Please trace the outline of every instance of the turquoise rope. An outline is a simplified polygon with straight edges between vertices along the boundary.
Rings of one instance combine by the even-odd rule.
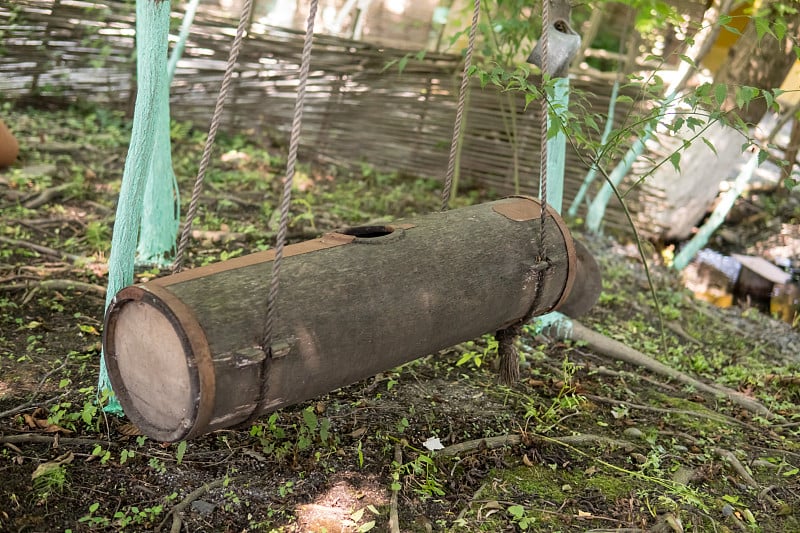
[[[137,264],[164,267],[169,265],[176,246],[176,236],[180,226],[180,200],[177,179],[174,173],[171,156],[169,89],[179,60],[182,55],[199,2],[199,0],[192,0],[186,7],[177,42],[173,48],[166,69],[167,82],[160,87],[157,104],[160,110],[157,116],[156,131],[156,139],[153,148],[154,157],[145,189],[144,204],[144,215],[142,219],[137,254]]]
[[[164,59],[166,55],[170,16],[170,2],[161,0],[138,0],[136,7],[136,27],[138,47],[137,64],[138,90],[129,149],[124,168],[121,189],[117,207],[110,255],[106,304],[106,310],[118,291],[133,283],[135,250],[143,211],[142,204],[143,193],[153,159],[152,148],[156,140],[156,119],[159,112],[158,99],[166,82]],[[112,390],[104,359],[101,357],[98,393],[109,392],[111,396],[104,410],[116,414],[122,414],[122,409]]]

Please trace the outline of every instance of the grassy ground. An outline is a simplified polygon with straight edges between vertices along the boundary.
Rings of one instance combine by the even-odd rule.
[[[45,111],[7,108],[3,116],[21,140],[23,165],[0,172],[0,480],[0,529],[10,531],[274,531],[388,531],[393,512],[402,531],[800,531],[799,332],[754,310],[720,310],[692,300],[672,274],[655,269],[655,281],[665,323],[661,328],[640,263],[625,247],[607,239],[583,238],[603,267],[603,294],[583,324],[704,382],[724,386],[761,402],[775,415],[771,420],[731,403],[589,349],[584,343],[547,338],[528,328],[521,339],[522,379],[512,387],[499,386],[493,366],[498,345],[489,335],[421,359],[317,399],[264,417],[247,428],[219,431],[188,442],[167,445],[147,439],[123,418],[104,415],[95,402],[107,257],[129,126],[118,114],[102,110]],[[274,237],[283,153],[242,136],[221,139],[208,181],[188,260],[195,266],[269,247]],[[299,170],[290,235],[300,241],[334,228],[434,211],[438,205],[438,182],[379,173],[365,165],[356,171],[328,168]],[[175,167],[183,192],[190,189],[205,134],[183,123],[173,127]],[[475,192],[458,196],[457,205],[484,200],[492,195]],[[162,274],[150,268],[138,273],[139,280]],[[444,450],[430,450],[431,438],[438,438]]]

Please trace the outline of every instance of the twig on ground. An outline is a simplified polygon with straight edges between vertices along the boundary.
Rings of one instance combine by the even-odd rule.
[[[391,533],[400,533],[398,502],[399,489],[394,489],[393,487],[390,503],[389,528]],[[395,444],[394,460],[398,465],[402,465],[402,447],[400,443]]]
[[[67,260],[73,263],[85,260],[84,258],[41,245],[22,240],[12,239],[0,236],[0,243],[4,243],[13,246],[30,249],[44,255],[56,257]]]
[[[193,502],[213,489],[223,486],[227,483],[232,482],[240,478],[232,478],[227,475],[209,483],[205,484],[191,492],[182,500],[168,511],[155,531],[160,532],[172,515],[172,524],[170,529],[170,533],[179,533],[182,525],[182,520],[180,514]]]
[[[745,427],[750,427],[746,423],[729,416],[713,411],[704,412],[680,409],[662,408],[628,402],[584,393],[581,395],[588,399],[603,403],[615,405],[623,405],[630,408],[638,410],[643,410],[660,413],[679,415],[701,418],[712,420],[722,423],[739,425]]]
[[[494,449],[506,446],[512,446],[522,443],[523,439],[521,435],[511,434],[472,440],[454,444],[446,447],[438,452],[438,455],[446,457],[459,455],[463,453],[470,452],[483,448],[488,449]],[[568,436],[556,437],[548,437],[547,440],[552,440],[562,444],[575,445],[600,444],[619,447],[629,451],[637,447],[633,442],[619,440],[599,435],[591,434],[577,434]],[[531,435],[532,440],[536,439],[537,435]]]
[[[570,328],[564,328],[552,327],[550,333],[555,336],[575,340],[584,341],[590,349],[614,359],[645,368],[650,371],[670,378],[701,391],[717,396],[722,396],[731,402],[755,414],[770,419],[775,419],[776,415],[759,402],[738,392],[719,385],[710,385],[700,381],[680,371],[670,367],[622,343],[595,332],[572,319]]]
[[[42,191],[34,197],[24,202],[23,206],[28,209],[35,209],[59,197],[73,186],[72,183],[65,183],[57,186],[50,187]]]
[[[620,371],[609,368],[603,365],[598,365],[598,366],[586,369],[590,372],[590,374],[595,372],[601,375],[616,377],[622,380],[639,380],[653,385],[660,388],[673,392],[677,390],[675,386],[645,375],[637,374],[624,370]]]
[[[93,293],[100,297],[105,297],[106,288],[101,286],[80,281],[65,279],[48,279],[39,281],[32,281],[24,283],[11,283],[0,286],[0,290],[9,291],[20,290],[24,290],[36,288],[59,291],[64,290],[76,290],[86,292]]]
[[[457,520],[463,519],[463,518],[472,506],[478,499],[487,485],[485,481],[474,494],[471,499],[469,503],[460,511],[457,517]]]
[[[703,344],[702,342],[688,334],[683,328],[680,324],[673,322],[666,322],[665,324],[667,328],[680,337],[685,340],[695,345],[702,346]]]
[[[116,446],[115,442],[106,440],[68,437],[61,437],[56,435],[52,436],[32,433],[25,433],[16,435],[0,435],[0,443],[4,443],[18,444],[22,443],[72,445],[101,445]]]
[[[33,396],[26,402],[16,407],[0,413],[0,419],[10,416],[12,416],[32,406],[43,388],[44,385],[47,380],[51,376],[64,368],[69,360],[69,356],[67,356],[59,366],[48,371],[41,379],[33,393]],[[67,391],[45,402],[43,404],[49,404],[67,394]]]
[[[756,489],[760,489],[759,485],[752,476],[734,454],[730,451],[722,448],[717,447],[713,449],[716,455],[725,460],[731,467],[745,482],[750,487]]]

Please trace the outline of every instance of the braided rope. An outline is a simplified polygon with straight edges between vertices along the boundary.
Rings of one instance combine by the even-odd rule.
[[[455,121],[449,156],[447,173],[441,197],[441,210],[444,211],[448,209],[455,173],[455,165],[457,149],[461,130],[462,120],[469,80],[468,73],[470,69],[480,11],[480,0],[474,0],[474,7],[467,48],[465,56],[464,67],[461,81]]]
[[[298,89],[290,137],[286,174],[283,183],[283,191],[280,209],[280,218],[279,227],[276,239],[275,256],[272,266],[272,274],[269,290],[265,331],[261,346],[264,351],[269,353],[276,312],[276,302],[279,290],[279,277],[288,227],[288,218],[291,201],[292,187],[299,144],[307,82],[309,73],[315,19],[319,0],[311,0],[307,24],[307,29],[302,54]]]
[[[311,0],[310,4],[305,38],[302,53],[297,94],[291,130],[286,172],[283,182],[283,190],[280,208],[280,219],[278,232],[276,237],[275,256],[273,261],[267,303],[267,314],[263,337],[259,345],[265,356],[260,366],[260,388],[256,404],[244,424],[250,424],[264,410],[268,397],[269,379],[269,370],[272,359],[272,341],[274,326],[276,320],[280,273],[288,227],[288,222],[292,189],[300,137],[307,82],[309,73],[315,20],[318,6],[318,0]]]
[[[549,266],[547,261],[545,225],[547,214],[547,132],[548,104],[545,89],[545,75],[548,71],[548,32],[550,16],[550,0],[542,0],[542,32],[540,37],[542,82],[541,91],[540,174],[540,188],[541,206],[538,263],[534,265],[533,272],[535,279],[535,297],[528,312],[521,320],[495,333],[498,344],[498,351],[500,358],[500,382],[505,385],[513,385],[518,379],[520,374],[519,365],[519,353],[515,344],[522,331],[522,326],[530,320],[537,309],[538,301],[543,289],[545,271]]]
[[[548,136],[548,102],[545,87],[545,76],[549,69],[549,41],[548,37],[550,20],[550,0],[542,0],[542,30],[540,38],[541,42],[541,51],[542,91],[540,112],[541,116],[540,133],[540,197],[542,202],[540,236],[540,254],[542,259],[546,258],[545,241],[545,226],[547,210],[547,185],[548,177],[547,162],[548,152],[547,148]]]
[[[226,68],[216,102],[198,172],[194,185],[186,218],[181,234],[172,268],[172,273],[182,271],[184,256],[193,222],[198,208],[200,195],[207,170],[216,136],[221,120],[223,110],[245,33],[250,20],[250,15],[252,10],[253,0],[245,0],[240,17],[236,34],[233,41],[227,62]]]

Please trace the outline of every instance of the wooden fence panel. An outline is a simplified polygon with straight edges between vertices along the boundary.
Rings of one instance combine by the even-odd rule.
[[[416,53],[318,34],[315,38],[301,141],[301,158],[345,165],[369,164],[381,170],[441,178],[445,176],[462,63],[459,55],[429,53],[421,60],[409,59],[402,72],[388,63]],[[0,49],[0,99],[57,99],[68,102],[84,100],[119,109],[130,109],[135,83],[134,6],[132,1],[32,0],[0,1],[0,29],[4,36]],[[536,194],[538,187],[539,149],[539,118],[536,104],[526,112],[523,96],[473,84],[466,119],[460,169],[463,182],[490,187],[500,193],[515,193],[515,175],[523,193]],[[294,106],[303,37],[297,31],[252,24],[243,47],[223,119],[224,130],[251,130],[277,139],[287,138]],[[172,117],[208,127],[237,21],[202,9],[198,14],[171,88]],[[585,94],[580,103],[588,111],[605,114],[611,89],[609,80],[575,79],[571,85]],[[587,170],[588,154],[578,154],[568,145],[565,203],[574,197]],[[615,201],[607,214],[608,227],[623,228],[627,225]],[[620,102],[617,118],[622,121],[630,109]],[[512,117],[517,126],[515,138],[507,130]],[[639,199],[633,195],[628,204],[636,212]]]

